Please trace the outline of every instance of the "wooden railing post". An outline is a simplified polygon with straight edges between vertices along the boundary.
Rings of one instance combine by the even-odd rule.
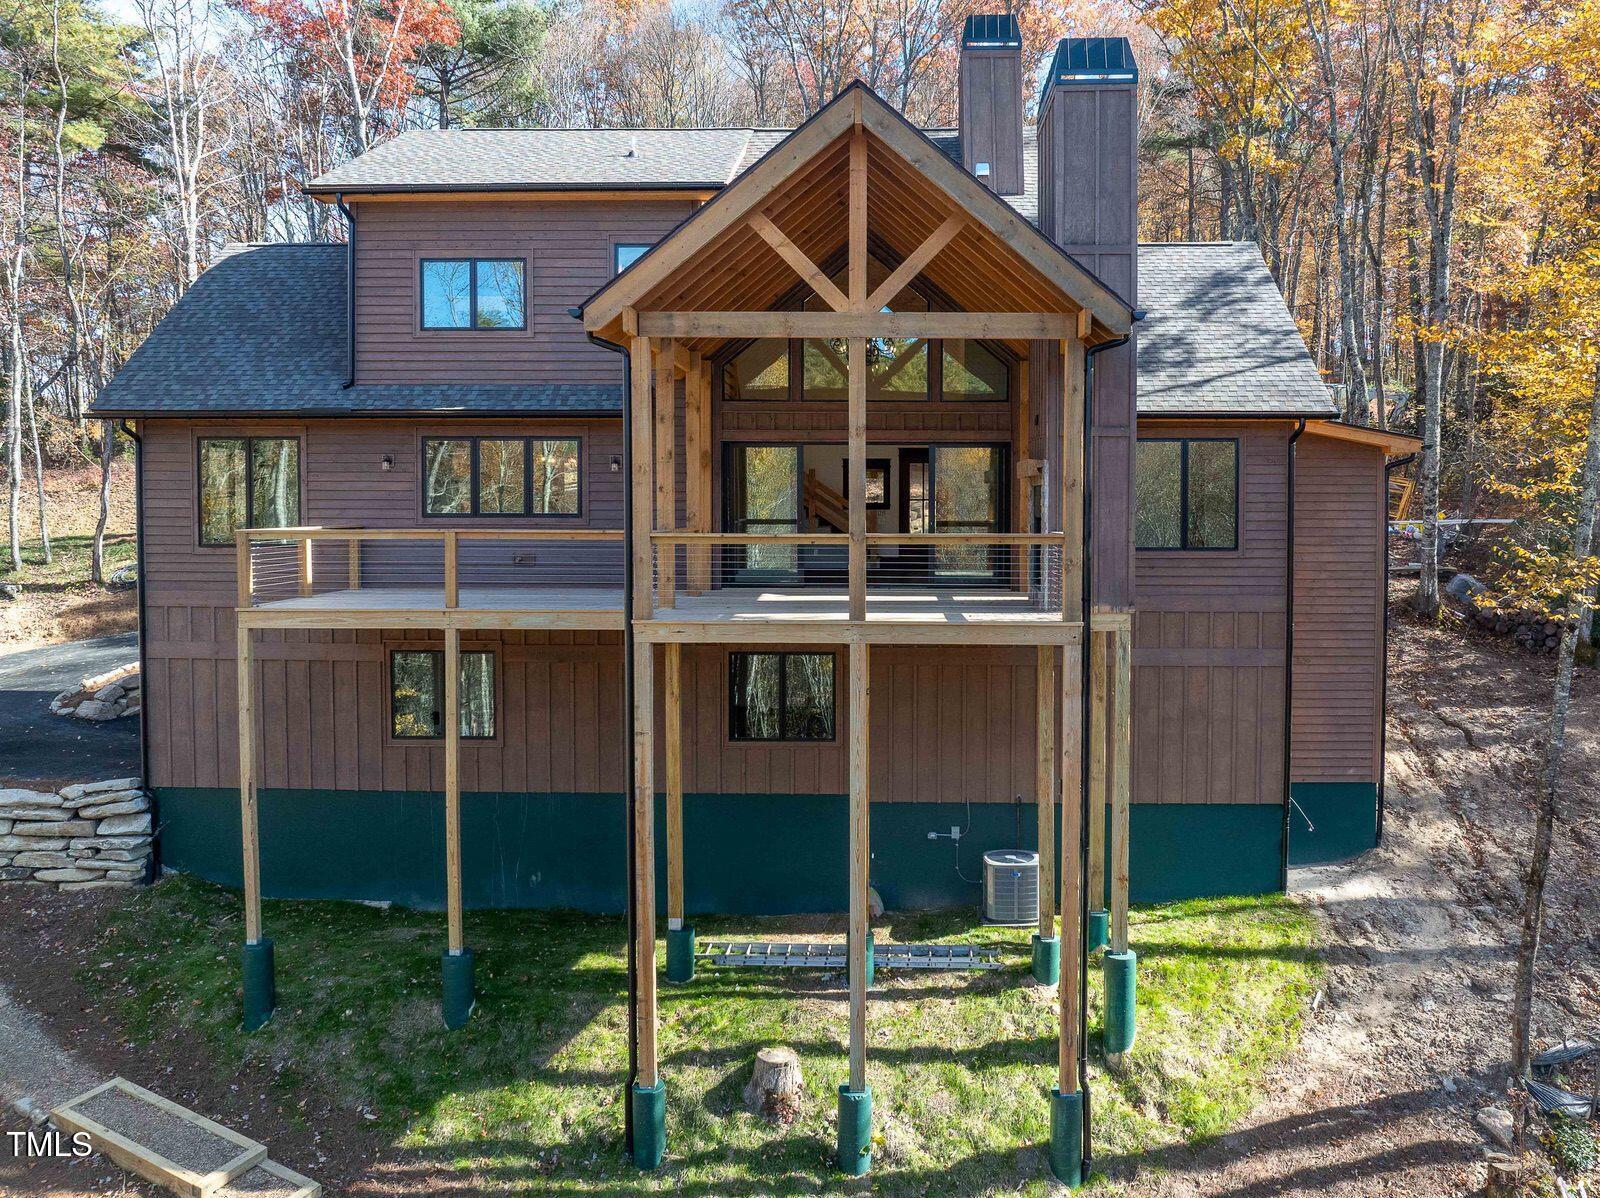
[[[352,536],[347,540],[348,550],[348,588],[353,590],[361,588],[361,552],[360,537]]]
[[[848,474],[850,485],[848,498],[849,550],[848,566],[849,616],[850,621],[864,621],[866,617],[866,584],[867,564],[866,541],[866,402],[867,382],[866,341],[862,338],[850,338],[848,344]]]
[[[444,534],[444,605],[446,609],[453,609],[458,606],[459,596],[458,573],[458,534],[453,530],[447,530]]]
[[[633,593],[628,599],[635,619],[648,620],[653,616],[652,474],[651,427],[652,423],[650,339],[636,335],[630,342],[630,493],[632,546]]]
[[[313,590],[313,543],[311,537],[307,536],[299,539],[299,594],[303,597],[311,597]]]
[[[249,531],[241,529],[236,532],[236,569],[237,607],[243,609],[251,606],[253,591],[253,567]]]
[[[661,532],[675,531],[676,525],[675,419],[676,385],[674,341],[668,337],[658,345],[655,364],[654,458],[655,480],[655,529]],[[658,604],[664,608],[674,607],[675,597],[677,547],[670,542],[660,542],[656,548],[659,575],[657,582]]]

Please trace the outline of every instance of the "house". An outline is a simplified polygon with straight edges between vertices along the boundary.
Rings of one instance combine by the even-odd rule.
[[[1128,973],[1126,902],[1281,888],[1287,863],[1351,855],[1375,843],[1381,788],[1386,467],[1408,440],[1343,425],[1255,245],[1137,243],[1136,64],[1122,39],[1063,40],[1026,128],[1015,19],[969,20],[960,66],[960,129],[917,130],[858,83],[797,129],[421,131],[400,135],[309,185],[347,218],[350,244],[236,247],[201,276],[103,393],[96,413],[127,420],[138,438],[147,782],[158,803],[161,862],[246,889],[248,1023],[271,1013],[271,952],[260,923],[260,895],[396,900],[448,910],[447,1019],[464,1020],[471,997],[465,906],[656,910],[661,873],[671,977],[691,970],[695,912],[851,911],[852,1070],[841,1108],[841,1161],[862,1161],[867,887],[892,908],[975,903],[985,850],[1040,848],[1040,952],[1055,951],[1053,911],[1089,907]],[[640,919],[635,1145],[659,1160],[653,920]],[[1074,1014],[1080,919],[1061,921],[1063,1027]],[[1058,1102],[1075,1098],[1077,1048],[1064,1036]]]

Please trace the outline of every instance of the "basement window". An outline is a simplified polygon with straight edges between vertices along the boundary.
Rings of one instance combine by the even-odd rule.
[[[1232,550],[1238,548],[1238,440],[1228,439],[1139,439],[1137,449],[1135,544],[1141,550]]]
[[[420,325],[423,330],[526,330],[525,280],[526,262],[522,259],[473,259],[422,259],[420,263]]]
[[[835,659],[832,653],[736,652],[730,654],[730,691],[729,714],[731,741],[797,742],[832,741],[835,737]]]
[[[391,653],[391,708],[392,736],[397,739],[440,739],[444,706],[444,652],[440,650],[396,650]],[[459,701],[460,705],[460,737],[467,739],[492,739],[495,735],[495,663],[493,651],[465,650],[460,653]]]
[[[233,546],[236,530],[243,528],[284,528],[300,524],[300,448],[298,439],[283,437],[239,437],[235,438],[200,438],[197,443],[197,465],[200,542],[201,546]]]

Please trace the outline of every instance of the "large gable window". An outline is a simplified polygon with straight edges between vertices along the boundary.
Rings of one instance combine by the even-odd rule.
[[[498,516],[578,516],[581,512],[581,440],[574,438],[479,437],[475,438],[426,438],[423,442],[423,514],[438,517]]]
[[[423,259],[420,264],[420,323],[423,330],[522,330],[526,328],[526,262],[520,259],[464,258],[460,259]]]
[[[229,438],[201,438],[198,442],[198,496],[200,543],[205,546],[233,545],[239,528],[278,528],[296,526],[300,521],[300,441],[286,437],[233,437]]]
[[[1238,546],[1238,441],[1231,439],[1140,439],[1137,448],[1135,547],[1146,550],[1233,550]]]

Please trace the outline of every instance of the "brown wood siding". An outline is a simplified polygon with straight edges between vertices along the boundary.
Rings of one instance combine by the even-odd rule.
[[[1294,649],[1292,780],[1298,782],[1374,782],[1378,779],[1382,713],[1384,458],[1380,450],[1307,434],[1297,443],[1296,470]]]
[[[356,349],[358,383],[621,383],[617,356],[587,342],[581,324],[568,313],[612,277],[615,243],[653,244],[694,211],[692,201],[544,201],[508,200],[464,203],[447,201],[362,203],[357,206]],[[418,331],[418,270],[421,257],[522,257],[527,259],[528,325],[526,331]]]
[[[963,166],[973,172],[978,162],[988,162],[992,170],[986,184],[1002,195],[1016,195],[1024,190],[1022,140],[1024,129],[1021,52],[1015,49],[987,50],[962,48],[958,81],[959,126],[962,131]]]
[[[1133,800],[1142,803],[1281,803],[1283,799],[1283,746],[1287,520],[1287,444],[1293,425],[1143,421],[1140,436],[1230,436],[1240,440],[1240,543],[1236,551],[1174,552],[1136,552],[1137,592],[1134,653]]]

